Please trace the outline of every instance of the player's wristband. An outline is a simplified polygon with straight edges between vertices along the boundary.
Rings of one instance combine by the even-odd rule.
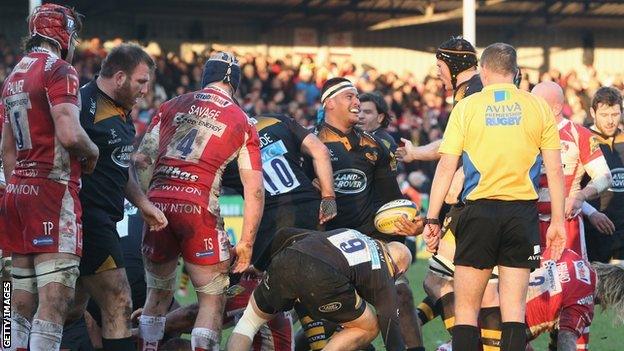
[[[426,225],[432,224],[435,225],[440,225],[440,223],[439,219],[435,218],[425,218],[424,223]]]

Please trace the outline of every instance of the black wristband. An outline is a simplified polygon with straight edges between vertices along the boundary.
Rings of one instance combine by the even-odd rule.
[[[440,223],[439,219],[435,218],[425,218],[424,223],[426,225],[432,224],[435,225],[440,225]]]

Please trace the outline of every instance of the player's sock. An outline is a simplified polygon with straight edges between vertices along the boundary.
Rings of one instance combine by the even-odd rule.
[[[62,325],[47,321],[38,319],[34,319],[31,328],[29,346],[31,350],[57,350],[60,348],[62,337],[63,327]]]
[[[104,351],[135,351],[135,346],[132,337],[126,337],[128,338],[114,339],[102,338],[102,345]]]
[[[440,298],[439,302],[441,305],[441,316],[443,320],[446,329],[450,333],[455,323],[454,310],[454,293],[452,292],[446,294]]]
[[[300,317],[300,321],[306,337],[308,341],[310,351],[319,351],[323,349],[327,344],[331,334],[327,333],[326,329],[322,321],[314,321],[310,316],[305,316],[301,318]]]
[[[219,333],[213,330],[206,328],[201,328],[197,327],[193,329],[191,335],[191,349],[194,351],[219,351],[220,345],[220,338]]]
[[[480,332],[478,327],[467,325],[456,325],[453,327],[452,348],[453,350],[470,351],[479,351],[480,347],[479,336]]]
[[[438,316],[441,312],[442,307],[441,298],[435,301],[427,295],[417,307],[418,318],[420,319],[422,325],[424,325]]]
[[[500,351],[501,329],[502,325],[500,307],[489,307],[480,309],[478,322],[481,329],[481,335],[483,347],[483,351]]]
[[[557,351],[558,335],[558,331],[556,328],[549,333],[549,337],[548,350],[551,351]]]
[[[158,350],[158,347],[162,340],[164,335],[166,317],[159,317],[143,315],[139,319],[139,336],[138,349],[139,351]]]
[[[18,350],[22,349],[25,350],[28,348],[28,344],[29,336],[31,328],[31,324],[25,317],[20,314],[16,312],[12,312],[11,319],[11,348],[8,350]]]
[[[525,323],[515,322],[502,322],[501,347],[501,351],[512,351],[525,350],[526,346],[526,327]]]

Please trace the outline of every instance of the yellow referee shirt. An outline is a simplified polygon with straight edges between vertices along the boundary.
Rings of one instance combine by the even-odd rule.
[[[481,91],[463,99],[453,108],[439,152],[462,157],[465,179],[462,200],[490,199],[507,200],[537,200],[537,190],[541,164],[541,149],[560,150],[560,142],[554,116],[546,101],[528,92],[520,90],[513,84],[495,84],[484,87]]]

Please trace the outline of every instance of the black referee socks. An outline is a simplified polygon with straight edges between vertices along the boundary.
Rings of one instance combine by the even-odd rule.
[[[454,325],[452,332],[452,350],[471,351],[478,351],[481,349],[480,340],[480,329],[477,327],[469,325]]]
[[[504,322],[502,324],[501,347],[501,351],[524,351],[526,348],[526,328],[525,323],[513,322]]]

